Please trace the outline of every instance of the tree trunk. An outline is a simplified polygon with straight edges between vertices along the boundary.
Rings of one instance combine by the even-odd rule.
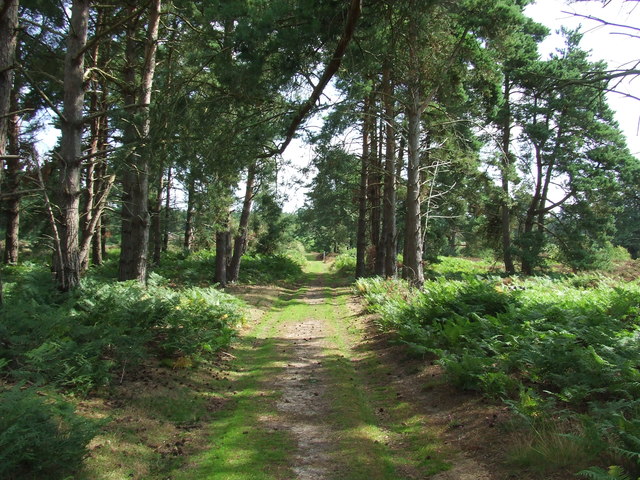
[[[225,288],[227,281],[227,256],[228,246],[227,241],[229,237],[228,235],[228,231],[218,231],[216,234],[216,255],[215,278],[215,282],[219,284],[219,286]]]
[[[422,243],[420,197],[420,125],[422,108],[419,101],[420,94],[414,89],[407,111],[408,127],[408,161],[407,172],[408,176],[407,187],[405,232],[406,236],[405,244],[403,277],[407,279],[414,285],[421,286],[424,282],[422,258]]]
[[[378,147],[379,139],[375,117],[371,117],[374,119],[370,122],[371,134],[370,132],[371,146],[369,151],[368,186],[368,195],[370,218],[370,243],[373,247],[373,258],[369,260],[372,261],[373,272],[377,274],[380,270],[378,262],[378,251],[380,247],[381,208],[380,201],[381,171],[378,153]],[[372,92],[372,116],[375,109],[375,94]]]
[[[501,177],[502,194],[501,209],[501,228],[504,266],[507,274],[515,274],[515,268],[512,255],[511,238],[510,187],[509,182],[509,178],[511,170],[511,155],[510,151],[511,131],[511,120],[510,97],[511,84],[508,73],[505,73],[504,84],[504,94],[503,99],[504,105],[504,109],[502,121],[502,154]]]
[[[194,227],[193,223],[194,219],[195,199],[195,179],[190,175],[187,194],[187,205],[185,226],[183,247],[185,251],[190,252],[193,246],[194,236]]]
[[[2,189],[4,165],[4,156],[6,153],[7,133],[10,109],[11,109],[11,92],[14,87],[14,69],[17,34],[18,0],[5,0],[0,9],[0,194],[2,193]],[[2,274],[0,270],[0,306],[4,301],[4,290]],[[2,258],[7,259],[6,252]]]
[[[170,165],[167,171],[166,190],[165,202],[164,215],[164,223],[162,243],[162,251],[165,252],[168,250],[169,238],[169,223],[170,219],[171,199],[171,195],[172,169]]]
[[[239,223],[238,234],[234,239],[233,254],[229,268],[228,275],[229,282],[236,282],[239,277],[241,258],[245,252],[247,247],[248,227],[253,198],[255,193],[254,189],[256,170],[256,162],[254,162],[248,167],[247,176],[246,187],[242,210]]]
[[[60,253],[61,257],[55,259],[56,284],[61,291],[71,290],[79,284],[81,272],[81,263],[79,245],[79,210],[82,144],[84,93],[84,55],[82,51],[86,45],[87,37],[90,0],[73,0],[70,25],[67,41],[67,51],[65,57],[63,115],[61,123],[61,147],[60,166],[62,174],[61,183]]]
[[[92,217],[93,225],[91,228],[92,233],[89,239],[85,239],[83,243],[84,247],[87,251],[83,253],[84,257],[89,258],[88,250],[91,249],[92,253],[92,263],[95,265],[102,265],[106,249],[106,231],[105,222],[103,218],[103,212],[106,205],[106,201],[107,197],[104,193],[106,189],[107,169],[106,158],[102,156],[97,163],[94,171],[98,181],[94,182],[94,197],[100,197],[105,198],[98,208],[95,208]],[[102,120],[101,132],[101,136],[98,149],[103,150],[107,147],[107,119],[105,116]],[[87,240],[91,241],[91,247],[88,245]],[[112,185],[108,185],[110,190]]]
[[[123,177],[122,242],[119,270],[119,281],[135,279],[145,283],[147,275],[147,261],[150,221],[148,208],[149,172],[149,158],[152,152],[149,146],[150,134],[150,107],[153,79],[155,69],[161,0],[153,0],[149,8],[149,13],[145,53],[141,76],[139,106],[137,110],[139,124],[131,125],[134,131],[130,132],[127,139],[139,144],[134,147],[128,161],[129,165]],[[127,61],[130,75],[125,79],[131,89],[135,84],[135,73],[133,69],[135,50],[135,29],[129,28],[127,34]]]
[[[92,238],[92,265],[103,265],[103,256],[102,252],[101,243],[103,227],[103,220],[102,218],[98,220],[96,227],[96,234]]]
[[[370,114],[370,101],[368,97],[364,103],[363,113],[362,142],[362,152],[359,191],[359,202],[357,232],[356,251],[356,268],[355,277],[360,278],[364,277],[366,273],[366,258],[367,240],[366,236],[367,224],[367,208],[368,168],[370,159],[369,140],[369,135],[371,119]]]
[[[383,70],[383,96],[385,112],[384,116],[386,125],[385,134],[386,141],[384,181],[383,214],[383,223],[382,227],[383,245],[385,250],[384,259],[384,276],[394,278],[397,274],[397,264],[396,260],[397,246],[396,217],[396,185],[395,170],[396,154],[395,129],[394,125],[395,119],[393,95],[394,91],[391,76],[391,68],[387,62]]]
[[[11,93],[14,86],[14,73],[15,53],[17,42],[18,0],[5,0],[0,9],[0,156],[5,155],[5,148],[7,141],[7,132],[9,117],[11,106]],[[1,168],[3,159],[0,159],[0,166]]]
[[[5,264],[17,264],[19,255],[19,232],[21,196],[19,192],[20,188],[20,178],[19,174],[21,169],[19,141],[19,116],[14,113],[9,117],[8,142],[8,147],[7,151],[9,156],[6,161],[6,173],[7,175],[6,184],[8,188],[8,192],[4,194],[4,210],[6,217],[5,249],[3,260]],[[17,92],[14,88],[12,91],[10,104],[12,112],[18,111]]]
[[[100,235],[101,221],[101,216],[106,204],[109,193],[113,184],[113,178],[107,178],[106,171],[106,155],[105,151],[108,145],[108,119],[106,115],[94,117],[91,121],[90,128],[89,157],[85,175],[85,198],[81,224],[82,239],[80,248],[81,268],[82,273],[88,268],[93,243],[93,238]],[[108,110],[108,87],[106,81],[95,73],[91,80],[91,103],[90,110],[93,115]],[[93,46],[90,56],[93,60],[93,69],[103,69],[105,64],[104,58],[109,59],[109,43],[98,42]],[[96,20],[96,35],[102,35],[105,25],[103,10],[99,8]]]
[[[376,188],[377,198],[377,216],[376,223],[378,231],[376,236],[378,240],[375,251],[376,252],[374,272],[378,276],[385,276],[386,256],[387,249],[383,223],[384,217],[384,195],[383,187],[385,183],[385,172],[383,162],[383,140],[385,137],[385,120],[381,114],[377,126],[377,151],[376,156],[377,182]]]
[[[543,177],[543,164],[541,146],[535,144],[536,169],[537,167],[536,183],[533,195],[525,216],[521,245],[522,250],[521,267],[522,273],[526,275],[532,275],[541,246],[540,240],[534,232],[534,227],[539,208],[541,204]]]
[[[157,177],[156,190],[156,195],[153,202],[151,220],[151,242],[153,247],[152,264],[156,266],[160,265],[162,246],[162,232],[161,215],[164,185],[164,168],[161,162]]]

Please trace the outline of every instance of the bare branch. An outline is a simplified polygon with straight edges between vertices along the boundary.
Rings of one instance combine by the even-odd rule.
[[[619,24],[612,22],[590,15],[586,15],[575,12],[562,11],[562,13],[568,14],[576,17],[583,18],[601,23],[602,25],[628,29],[640,32],[640,27],[636,27],[629,25],[623,24]]]
[[[26,78],[30,81],[31,85],[37,92],[45,102],[53,111],[63,122],[67,122],[66,118],[49,98],[44,91],[42,91],[34,80],[22,65],[18,64],[17,67]]]

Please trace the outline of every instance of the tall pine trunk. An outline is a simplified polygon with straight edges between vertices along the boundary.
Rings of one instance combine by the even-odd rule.
[[[396,210],[396,184],[395,171],[396,155],[395,130],[394,126],[395,118],[393,95],[395,90],[392,83],[390,66],[387,62],[383,70],[383,93],[386,143],[385,148],[384,187],[383,206],[382,243],[385,250],[384,259],[384,275],[388,277],[395,277],[397,273],[396,255],[397,251]]]
[[[106,158],[102,156],[96,164],[94,172],[98,181],[94,183],[94,197],[104,197],[100,207],[94,210],[92,233],[90,238],[91,246],[85,243],[84,247],[91,250],[92,263],[95,265],[102,265],[106,250],[106,221],[103,217],[103,213],[107,198],[106,183],[110,181],[109,190],[113,182],[113,176],[107,180],[107,169]],[[103,133],[99,145],[100,150],[104,150],[107,141],[106,136],[107,120],[105,116],[103,120]],[[88,258],[89,254],[87,250],[86,257]]]
[[[543,163],[541,146],[536,144],[534,147],[535,151],[536,165],[536,182],[534,192],[526,212],[523,224],[523,232],[521,236],[521,246],[522,250],[521,267],[522,273],[526,275],[532,275],[537,262],[542,245],[542,241],[534,230],[539,208],[542,203],[543,173]]]
[[[128,140],[134,144],[123,179],[122,234],[122,242],[119,269],[119,280],[130,280],[135,279],[141,282],[146,282],[148,264],[147,260],[149,240],[150,217],[148,209],[149,174],[149,159],[151,152],[149,145],[150,137],[150,106],[153,80],[155,69],[161,0],[152,0],[149,10],[146,45],[140,83],[139,106],[136,110],[138,121],[130,127],[134,130],[129,133]],[[135,29],[129,28],[127,34],[127,60],[130,71],[126,82],[134,82],[128,86],[135,92],[135,70],[132,68],[135,63]],[[133,102],[128,104],[135,105],[135,93]]]
[[[183,246],[184,250],[188,252],[192,250],[194,239],[194,226],[195,204],[195,180],[192,175],[190,175],[187,193],[187,204]]]
[[[360,278],[364,277],[366,273],[366,259],[367,239],[366,235],[367,227],[367,201],[368,179],[368,168],[370,159],[369,140],[370,123],[371,123],[370,101],[368,97],[364,102],[363,115],[362,138],[362,151],[359,190],[358,218],[357,229],[356,252],[356,268],[355,277]]]
[[[5,0],[0,9],[0,158],[0,165],[1,167],[6,150],[8,122],[11,105],[11,93],[14,86],[14,73],[15,53],[17,41],[18,0]]]
[[[4,211],[6,216],[5,248],[3,260],[5,264],[17,264],[19,256],[19,233],[21,196],[19,192],[20,188],[20,172],[21,168],[19,138],[19,118],[18,114],[14,113],[9,117],[8,134],[8,146],[7,151],[9,156],[6,160],[6,184],[8,191],[3,194]],[[11,95],[11,108],[12,112],[18,111],[17,94],[15,88]]]
[[[228,229],[216,232],[216,253],[215,276],[215,282],[219,284],[220,287],[225,287],[227,283],[227,257],[230,237]]]
[[[368,193],[370,228],[370,243],[373,248],[373,258],[370,259],[374,273],[378,274],[380,269],[378,261],[381,239],[380,231],[381,229],[381,200],[380,196],[381,188],[381,167],[380,158],[378,154],[378,145],[380,140],[378,135],[377,122],[373,115],[370,124],[370,132],[371,146],[369,151],[368,186]],[[375,94],[372,92],[372,116],[375,109]]]
[[[231,283],[237,281],[239,277],[241,258],[245,252],[247,247],[248,227],[250,215],[253,199],[255,194],[254,190],[256,171],[256,163],[254,162],[248,167],[247,176],[246,187],[242,210],[239,223],[238,232],[234,240],[232,259],[227,274],[228,279]]]
[[[383,223],[384,219],[384,194],[385,174],[383,158],[383,147],[385,144],[385,125],[384,112],[381,112],[376,126],[377,130],[376,154],[377,186],[376,184],[377,204],[377,216],[376,223],[378,231],[376,237],[378,240],[375,251],[376,254],[375,259],[374,273],[378,276],[385,276],[386,256],[387,249]]]
[[[164,212],[163,232],[162,243],[162,251],[165,252],[168,250],[169,238],[169,224],[170,220],[171,200],[172,169],[170,165],[167,170],[166,190]]]
[[[106,152],[108,137],[108,117],[104,114],[108,109],[108,98],[107,83],[102,77],[94,73],[91,82],[91,96],[90,107],[91,113],[95,115],[91,120],[88,162],[86,167],[85,180],[84,206],[81,221],[81,243],[80,247],[81,271],[85,271],[89,264],[94,237],[100,235],[101,217],[106,205],[108,196],[114,181],[114,176],[106,177]],[[89,57],[93,59],[93,69],[103,69],[105,65],[103,58],[108,60],[109,54],[109,43],[96,42]],[[101,8],[97,13],[96,26],[96,35],[101,35],[105,27],[104,15]],[[104,44],[107,48],[106,52]]]
[[[60,258],[55,258],[56,284],[61,291],[71,290],[79,284],[82,267],[79,246],[79,212],[84,96],[84,49],[87,39],[90,0],[74,0],[72,5],[70,26],[68,34],[64,73],[63,117],[61,121],[61,144],[60,167],[62,175],[61,182],[61,215],[59,228],[60,240]]]
[[[151,242],[153,249],[152,264],[156,266],[160,264],[162,248],[162,223],[161,221],[162,205],[164,186],[164,168],[161,162],[161,164],[156,179],[156,194],[152,204],[151,225]]]
[[[510,188],[509,179],[511,168],[511,155],[510,151],[511,133],[511,122],[510,93],[511,85],[508,73],[505,73],[503,99],[504,107],[502,122],[502,154],[501,177],[502,196],[501,201],[501,229],[503,256],[505,271],[509,274],[515,274],[515,269],[512,253],[511,238]]]
[[[422,108],[419,101],[420,95],[414,88],[407,111],[408,127],[408,151],[406,212],[404,266],[403,276],[415,285],[421,286],[424,282],[422,258],[422,242],[420,196],[420,128]]]

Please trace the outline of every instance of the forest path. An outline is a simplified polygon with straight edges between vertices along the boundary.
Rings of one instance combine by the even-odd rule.
[[[446,445],[441,430],[430,418],[430,408],[422,408],[413,393],[420,385],[409,385],[412,379],[382,358],[374,344],[376,339],[352,297],[350,287],[328,272],[324,262],[309,262],[305,285],[297,289],[282,289],[275,300],[273,287],[251,287],[240,293],[253,306],[252,319],[233,350],[226,396],[211,429],[211,449],[193,460],[185,471],[173,478],[241,480],[245,479],[308,480],[314,479],[367,480],[405,479],[495,479],[479,462],[456,453]],[[443,424],[451,421],[442,412],[438,412]]]

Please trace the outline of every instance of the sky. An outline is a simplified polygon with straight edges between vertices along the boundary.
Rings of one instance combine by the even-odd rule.
[[[580,27],[584,35],[581,45],[583,49],[590,51],[592,60],[605,60],[611,69],[633,67],[640,59],[640,38],[634,38],[620,33],[628,33],[640,35],[640,31],[635,32],[618,27],[604,26],[599,22],[578,16],[591,16],[614,23],[640,27],[640,0],[579,1],[570,3],[564,0],[538,0],[535,4],[528,6],[525,11],[528,16],[548,27],[552,33],[539,47],[541,57],[545,59],[563,45],[562,37],[557,33],[562,26],[574,29]],[[292,166],[282,168],[280,178],[285,182],[288,178],[289,185],[281,187],[281,192],[287,195],[284,205],[285,211],[292,212],[304,205],[304,185],[309,179],[304,177],[296,170],[296,166],[306,167],[312,159],[313,152],[302,140],[296,139],[285,152],[284,157]],[[640,157],[640,100],[635,100],[620,94],[608,93],[608,102],[616,113],[616,118],[626,136],[631,152]],[[628,79],[617,85],[616,89],[640,98],[640,78]]]
[[[606,26],[599,22],[578,16],[579,15],[596,17],[612,23],[634,26],[640,28],[640,0],[610,0],[605,2],[597,1],[584,1],[569,3],[562,0],[540,0],[526,8],[527,15],[550,28],[552,32],[558,31],[562,25],[573,29],[580,26],[584,36],[581,44],[582,48],[591,52],[592,60],[603,60],[608,63],[609,69],[630,68],[640,61],[640,31],[634,31],[620,27]],[[640,101],[619,94],[609,93],[608,98],[609,103],[616,113],[616,118],[625,133],[631,152],[640,157],[640,137],[639,133],[640,111]],[[542,58],[546,58],[562,44],[561,37],[554,33],[539,46]],[[640,98],[640,78],[628,78],[615,88]],[[635,38],[625,33],[639,36]]]

